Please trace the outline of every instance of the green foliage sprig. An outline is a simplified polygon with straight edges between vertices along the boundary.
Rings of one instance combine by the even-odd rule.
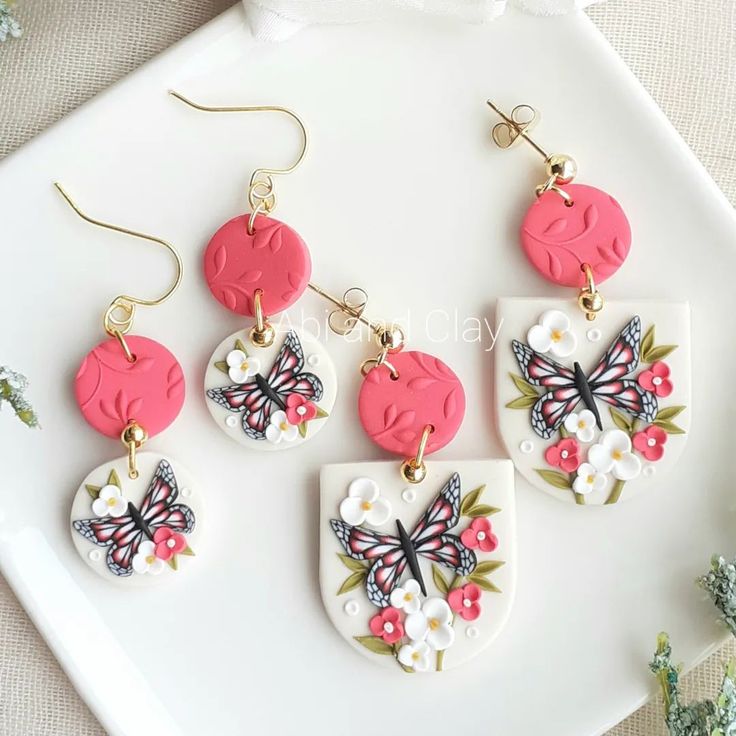
[[[20,38],[23,32],[22,28],[11,12],[11,8],[13,4],[10,0],[0,0],[0,43],[4,42],[9,38]]]
[[[39,423],[36,413],[24,394],[28,384],[26,377],[12,370],[6,366],[0,366],[0,409],[4,402],[8,403],[20,420],[29,427],[38,427]]]

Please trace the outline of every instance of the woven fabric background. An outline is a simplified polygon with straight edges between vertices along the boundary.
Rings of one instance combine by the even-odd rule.
[[[97,0],[20,0],[16,14],[26,29],[25,39],[0,45],[0,158],[14,149],[85,100],[231,5],[233,0]],[[668,0],[611,0],[587,11],[664,110],[731,201],[736,205],[736,128],[732,115],[736,107],[736,4],[731,0],[700,0],[696,3],[679,3]],[[0,579],[0,735],[5,736],[105,736],[103,731],[77,695],[5,583]],[[727,657],[736,655],[736,646],[731,644],[683,679],[689,695],[697,699],[716,692]],[[653,701],[609,732],[609,736],[659,736],[665,734],[660,707]],[[646,668],[648,652],[642,652],[642,668]],[[676,650],[678,632],[671,632]]]

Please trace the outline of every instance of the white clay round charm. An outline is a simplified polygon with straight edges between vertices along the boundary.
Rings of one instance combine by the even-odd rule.
[[[71,533],[74,544],[82,559],[96,572],[109,581],[127,587],[159,584],[163,581],[182,575],[187,568],[196,563],[201,525],[201,490],[189,474],[178,462],[154,452],[142,452],[136,456],[137,479],[129,478],[127,456],[103,464],[93,470],[84,480],[77,491],[71,508]]]
[[[209,361],[205,376],[206,403],[213,418],[222,431],[241,444],[252,449],[281,450],[298,446],[314,436],[326,422],[336,398],[337,382],[333,364],[324,346],[310,333],[292,328],[276,330],[275,341],[268,347],[255,346],[250,340],[248,331],[244,330],[231,335],[220,343]]]

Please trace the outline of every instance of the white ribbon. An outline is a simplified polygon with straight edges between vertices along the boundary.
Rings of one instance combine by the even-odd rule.
[[[554,15],[567,13],[604,0],[243,0],[248,20],[254,36],[262,40],[277,41],[287,38],[306,26],[314,24],[342,24],[395,17],[412,11],[457,18],[465,22],[479,24],[493,20],[504,13],[508,5],[536,15]]]

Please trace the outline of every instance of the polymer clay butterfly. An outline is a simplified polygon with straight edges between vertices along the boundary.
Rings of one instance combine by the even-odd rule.
[[[602,422],[595,398],[599,399],[645,422],[652,422],[657,415],[658,405],[656,394],[645,390],[636,380],[624,377],[635,371],[639,364],[641,339],[641,320],[636,315],[626,325],[602,357],[590,375],[586,377],[579,363],[575,362],[572,370],[539,353],[517,340],[512,340],[512,349],[524,377],[530,384],[549,389],[532,407],[531,418],[533,430],[544,439],[548,439],[560,428],[581,400],[594,415],[598,428],[602,430]]]
[[[245,382],[221,388],[212,388],[206,391],[208,397],[229,411],[242,413],[242,427],[246,436],[255,440],[266,440],[272,417],[277,411],[287,412],[291,408],[290,404],[300,404],[293,409],[297,414],[306,402],[316,402],[322,399],[324,393],[323,382],[312,372],[302,372],[304,365],[304,352],[300,341],[295,331],[291,329],[286,335],[284,342],[267,376],[257,372]],[[295,401],[290,401],[290,397],[300,397]]]
[[[466,547],[458,536],[448,533],[458,524],[460,513],[460,477],[458,473],[454,473],[424,514],[412,532],[408,534],[401,522],[397,520],[398,536],[375,532],[360,526],[352,526],[340,520],[330,519],[330,525],[348,555],[355,560],[372,562],[365,581],[367,596],[370,602],[380,608],[390,606],[390,594],[398,584],[407,564],[425,596],[426,590],[418,560],[420,556],[454,570],[458,575],[467,576],[476,568],[476,554]]]
[[[178,483],[168,460],[161,460],[138,509],[132,501],[127,501],[127,509],[118,482],[109,483],[101,489],[112,491],[103,498],[102,492],[93,503],[93,511],[97,511],[95,504],[109,505],[109,513],[96,518],[73,521],[73,529],[95,545],[108,548],[106,564],[110,572],[119,577],[131,576],[136,565],[135,559],[142,545],[147,542],[155,546],[164,545],[183,554],[193,554],[180,535],[192,533],[195,526],[195,514],[189,506],[175,502],[179,494]],[[173,559],[171,554],[158,555],[158,550],[155,556]],[[114,472],[110,478],[118,478]],[[91,491],[93,487],[87,486],[87,490]]]

